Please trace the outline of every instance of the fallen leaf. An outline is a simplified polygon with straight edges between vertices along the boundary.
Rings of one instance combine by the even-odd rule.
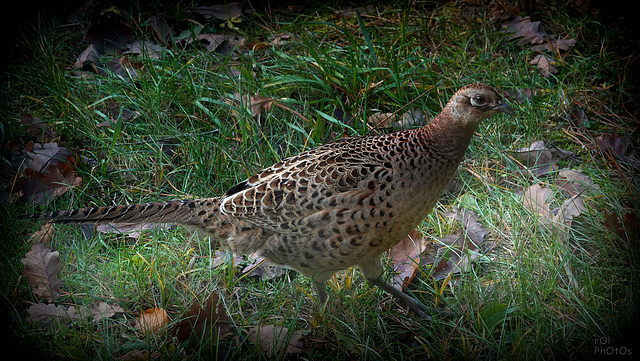
[[[110,223],[96,225],[96,231],[100,233],[107,234],[113,233],[122,234],[130,238],[139,238],[142,232],[146,230],[165,230],[170,229],[175,225],[172,223],[118,223],[116,224]]]
[[[282,357],[286,354],[302,353],[302,343],[300,339],[303,333],[299,330],[289,331],[289,328],[281,326],[268,325],[266,326],[254,326],[249,329],[249,338],[265,352],[270,356],[277,354],[279,358]]]
[[[37,142],[41,144],[50,143],[56,136],[55,132],[51,128],[48,123],[45,122],[40,118],[27,113],[21,113],[21,121],[23,125],[25,125],[27,133],[35,137]]]
[[[101,56],[96,49],[95,44],[90,44],[78,57],[75,62],[73,68],[83,68],[86,64],[91,63],[98,63]]]
[[[39,303],[31,306],[27,309],[27,320],[40,329],[48,329],[53,321],[60,325],[66,325],[78,321],[88,321],[99,322],[105,318],[109,318],[119,313],[124,313],[123,309],[116,305],[110,305],[105,302],[99,302],[98,305],[94,304],[83,306],[71,306],[67,307],[60,305]]]
[[[183,39],[177,39],[175,43],[185,46],[191,44],[203,44],[208,51],[224,55],[230,55],[236,49],[244,47],[245,40],[244,36],[221,34],[196,34],[194,39],[193,35]]]
[[[393,267],[394,275],[390,283],[397,289],[402,291],[412,281],[416,274],[420,263],[420,255],[425,249],[427,243],[417,230],[413,230],[410,234],[388,251]]]
[[[538,52],[546,51],[551,51],[555,53],[560,53],[561,51],[565,51],[572,47],[576,45],[576,40],[572,38],[567,39],[559,39],[554,41],[550,41],[543,44],[532,46],[528,49]]]
[[[83,321],[90,320],[94,322],[98,322],[105,318],[113,317],[117,313],[124,313],[124,310],[120,307],[116,305],[110,305],[105,302],[99,302],[98,305],[94,304],[78,306],[70,306],[65,309],[65,317],[72,321],[85,320]]]
[[[574,109],[566,115],[572,126],[581,129],[590,128],[592,123],[587,115],[584,110],[580,109]]]
[[[125,45],[122,51],[122,55],[130,55],[153,59],[160,59],[167,50],[167,49],[150,41],[140,40],[134,40],[134,41]]]
[[[462,223],[462,230],[453,234],[448,234],[438,240],[434,249],[426,252],[421,256],[421,263],[434,265],[433,270],[432,277],[437,280],[446,278],[451,274],[456,274],[468,271],[472,261],[480,257],[485,239],[489,232],[487,228],[483,227],[479,221],[476,213],[472,211],[462,208],[454,207],[452,212],[445,213],[445,216],[456,220]]]
[[[377,112],[379,113],[374,113],[370,115],[367,119],[368,124],[372,125],[373,127],[382,128],[390,128],[397,120],[395,113],[385,113]]]
[[[230,318],[227,313],[222,302],[219,302],[219,297],[216,292],[212,292],[205,304],[204,308],[201,307],[198,301],[194,301],[192,305],[172,331],[172,334],[178,338],[182,342],[186,341],[192,336],[199,340],[210,340],[215,342],[225,333],[233,329],[233,325]]]
[[[565,200],[561,206],[556,209],[552,210],[554,216],[552,220],[564,230],[571,227],[572,221],[574,217],[579,216],[582,212],[587,211],[582,198],[579,194]]]
[[[275,46],[280,46],[284,44],[291,38],[291,34],[276,34],[278,35],[273,35],[268,38],[269,42],[270,45]]]
[[[635,150],[629,137],[625,137],[612,133],[603,133],[594,140],[596,144],[602,151],[609,151],[614,155],[624,160],[637,167],[640,166],[640,163],[637,156],[637,151]]]
[[[263,111],[267,111],[270,110],[275,99],[273,98],[256,95],[250,99],[250,107],[252,116],[256,117],[261,115]]]
[[[607,212],[605,210],[605,218],[604,225],[609,231],[623,241],[625,245],[628,245],[636,249],[638,248],[638,241],[640,241],[640,216],[636,213],[625,213],[622,217],[622,223],[616,214]]]
[[[30,250],[21,261],[25,267],[22,271],[22,275],[28,280],[32,292],[39,298],[44,298],[49,302],[51,302],[59,297],[59,288],[62,282],[57,278],[61,270],[61,264],[59,252],[51,250],[41,243],[34,243]]]
[[[544,54],[537,54],[529,63],[532,65],[537,65],[543,77],[549,77],[553,74],[557,74],[557,70],[555,66],[557,63],[555,59],[551,56]]]
[[[90,305],[89,312],[85,313],[83,317],[90,315],[94,322],[98,322],[105,318],[109,318],[115,316],[113,315],[124,313],[124,309],[119,306],[115,304],[111,305],[105,302],[99,302],[97,305],[95,304]],[[85,310],[83,307],[81,312],[82,314]]]
[[[260,117],[264,111],[270,110],[272,106],[276,99],[269,97],[265,97],[258,94],[254,96],[247,95],[243,95],[239,93],[235,93],[232,97],[229,95],[227,102],[243,108],[253,116],[251,117]],[[234,114],[238,116],[235,111],[234,109]]]
[[[228,257],[232,257],[231,264],[236,265],[244,261],[241,255],[237,255],[226,250],[218,249],[214,253],[210,258],[210,262],[209,266],[212,270],[226,263],[228,258]]]
[[[591,178],[578,170],[570,169],[564,169],[558,172],[557,185],[571,196],[579,195],[592,196],[599,192],[600,188]]]
[[[537,140],[532,143],[529,147],[518,149],[515,153],[517,159],[523,163],[532,173],[538,177],[549,173],[558,169],[558,165],[556,164],[556,160],[551,150],[546,147],[543,141]]]
[[[541,216],[540,220],[545,224],[550,224],[553,217],[553,215],[549,207],[548,199],[550,198],[551,193],[551,189],[546,187],[542,188],[539,184],[535,184],[526,189],[523,195],[523,205],[533,213]]]
[[[368,117],[367,122],[372,126],[378,128],[384,128],[405,129],[426,124],[428,122],[428,118],[420,109],[410,109],[399,118],[393,113],[374,113]]]
[[[46,171],[47,167],[51,165],[56,165],[67,160],[70,155],[72,155],[71,151],[66,148],[62,147],[55,143],[47,143],[43,144],[30,142],[25,147],[25,159],[23,169],[30,168],[38,172],[42,172]]]
[[[154,333],[156,332],[169,323],[169,318],[167,313],[164,309],[156,307],[152,309],[144,310],[140,315],[135,321],[135,328],[146,334]]]
[[[542,225],[555,229],[565,231],[571,226],[573,218],[579,215],[586,210],[583,200],[580,193],[565,200],[561,206],[552,210],[549,203],[551,196],[551,189],[546,187],[542,188],[539,184],[535,184],[525,190],[523,196],[523,205],[533,213],[538,215]],[[563,236],[567,232],[561,232]]]
[[[247,274],[248,277],[255,277],[262,280],[269,279],[274,279],[280,277],[285,274],[285,269],[281,266],[272,263],[263,257],[261,256],[257,256],[255,254],[248,257],[252,260],[250,264],[245,267],[242,272],[243,274]]]
[[[545,33],[539,30],[540,21],[531,21],[530,17],[523,18],[518,15],[514,20],[505,23],[501,26],[511,35],[508,36],[512,39],[519,39],[519,44],[542,44],[545,40]]]
[[[446,212],[444,216],[457,220],[462,223],[464,233],[473,241],[475,245],[479,245],[484,242],[485,238],[489,233],[489,230],[480,223],[476,213],[465,208],[453,207],[453,212]],[[471,249],[477,249],[477,246]]]
[[[20,199],[27,203],[32,203],[42,205],[46,205],[54,198],[63,194],[72,187],[80,185],[83,179],[77,176],[71,163],[75,165],[75,159],[71,155],[67,157],[67,162],[61,162],[57,164],[51,164],[46,168],[45,172],[39,172],[27,167],[23,173],[23,177],[18,180],[17,185],[14,191],[22,191],[23,195]]]
[[[537,89],[532,89],[526,88],[524,89],[507,89],[502,91],[503,95],[509,100],[516,103],[521,104],[526,101],[531,103],[533,96],[537,94]]]
[[[29,236],[28,243],[40,243],[46,246],[50,245],[54,231],[53,222],[48,222],[43,224],[40,229]]]

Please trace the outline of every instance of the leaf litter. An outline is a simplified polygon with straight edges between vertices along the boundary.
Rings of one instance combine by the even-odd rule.
[[[481,224],[476,213],[465,208],[453,207],[452,212],[446,212],[444,216],[461,223],[462,227],[458,232],[446,235],[435,242],[428,241],[415,230],[388,252],[395,271],[391,282],[394,287],[400,290],[407,286],[416,275],[419,265],[431,266],[433,270],[432,277],[437,280],[443,279],[452,274],[467,272],[473,260],[479,258],[485,250],[485,238],[489,234],[489,230]]]
[[[565,57],[570,49],[576,45],[576,40],[572,38],[559,38],[557,35],[549,34],[540,29],[541,21],[532,21],[530,17],[525,17],[517,16],[501,25],[511,40],[516,40],[517,45],[529,45],[528,49],[537,54],[532,57],[529,63],[536,66],[539,70],[543,77],[549,77],[558,72],[557,68]]]
[[[90,320],[97,323],[106,318],[110,318],[118,314],[124,313],[123,309],[117,305],[111,305],[105,302],[84,306],[71,306],[67,307],[60,305],[40,303],[30,306],[27,310],[28,320],[36,327],[40,329],[48,329],[53,322],[66,325],[74,322]]]

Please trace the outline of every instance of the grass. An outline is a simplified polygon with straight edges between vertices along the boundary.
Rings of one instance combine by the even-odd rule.
[[[2,78],[2,143],[16,139],[21,145],[32,139],[18,120],[22,111],[39,116],[54,128],[61,144],[95,161],[94,166],[81,163],[77,170],[84,182],[46,206],[47,210],[218,195],[263,167],[339,136],[387,132],[360,121],[376,111],[404,113],[410,105],[435,116],[457,87],[478,80],[506,89],[538,89],[532,99],[516,105],[517,117],[499,117],[482,124],[460,171],[461,192],[443,197],[437,208],[420,226],[435,240],[460,226],[441,215],[456,205],[476,211],[495,246],[468,271],[447,281],[432,279],[430,267],[422,268],[409,289],[427,304],[444,303],[456,316],[428,323],[404,312],[391,297],[368,284],[357,270],[345,270],[330,281],[330,300],[319,306],[310,280],[291,271],[271,281],[245,277],[231,258],[217,268],[210,265],[215,246],[180,229],[145,232],[137,241],[109,233],[85,238],[78,227],[56,226],[52,246],[62,257],[63,294],[55,304],[85,306],[101,301],[122,306],[126,313],[97,323],[90,321],[38,330],[27,324],[26,309],[38,301],[20,275],[22,258],[29,249],[28,234],[38,229],[34,223],[14,220],[18,214],[44,210],[23,202],[2,203],[1,291],[4,320],[14,344],[44,358],[114,359],[136,350],[154,351],[149,358],[172,359],[233,358],[270,359],[246,337],[250,326],[275,324],[303,331],[304,352],[287,358],[338,359],[594,359],[594,340],[608,339],[606,346],[632,348],[627,334],[637,320],[638,245],[632,229],[625,229],[629,242],[616,237],[605,226],[605,212],[621,215],[638,212],[636,168],[617,157],[615,163],[591,144],[601,132],[624,134],[637,127],[635,71],[637,40],[625,38],[620,23],[601,20],[590,13],[538,3],[527,11],[550,32],[577,39],[555,76],[545,79],[529,64],[532,53],[505,36],[484,6],[470,17],[470,6],[459,3],[435,4],[418,2],[414,7],[376,5],[376,13],[343,18],[334,16],[330,7],[293,11],[260,13],[244,17],[238,28],[250,41],[282,34],[291,35],[282,45],[248,51],[239,56],[217,55],[198,48],[174,49],[160,59],[138,58],[142,66],[135,81],[115,76],[78,77],[70,66],[85,46],[81,25],[110,14],[145,29],[144,9],[135,5],[125,10],[134,17],[125,17],[102,3],[75,25],[64,26],[60,17],[41,16],[17,38],[17,50]],[[579,160],[563,159],[559,167],[578,168],[598,184],[600,192],[586,199],[587,209],[564,234],[548,230],[523,205],[518,190],[540,181],[558,194],[557,173],[537,178],[518,172],[511,153],[540,139],[575,153]],[[155,307],[167,309],[173,326],[196,299],[203,302],[213,290],[219,293],[236,329],[216,341],[205,339],[180,343],[167,332],[144,337],[135,330],[132,323],[140,311]],[[257,118],[228,98],[236,93],[274,97],[279,103]],[[157,3],[153,11],[184,27],[182,6]],[[16,173],[6,152],[2,182],[8,189],[14,184]],[[576,129],[567,114],[577,108],[585,111],[590,121]],[[236,69],[239,76],[227,76],[228,69]],[[154,37],[147,29],[138,37]],[[111,127],[95,126],[109,120]]]

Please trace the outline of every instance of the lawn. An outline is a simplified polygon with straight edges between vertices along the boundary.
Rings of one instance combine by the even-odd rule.
[[[640,196],[638,144],[638,34],[624,13],[594,6],[589,2],[527,1],[521,6],[481,1],[332,4],[248,2],[230,3],[225,7],[157,0],[151,4],[95,2],[43,8],[14,26],[3,59],[1,110],[2,161],[0,281],[2,337],[27,357],[38,359],[351,359],[528,359],[630,359],[638,350],[632,335],[638,322]],[[22,214],[88,207],[216,196],[260,170],[287,157],[344,136],[380,134],[421,126],[437,115],[456,89],[473,82],[487,83],[502,91],[517,116],[500,115],[481,123],[454,181],[415,234],[422,242],[419,268],[409,268],[410,282],[403,288],[427,305],[452,312],[427,321],[408,311],[389,295],[368,283],[356,267],[339,273],[329,281],[327,304],[319,304],[312,280],[291,270],[218,250],[217,244],[182,227],[147,225],[142,229],[42,224],[16,218]],[[387,279],[394,280],[399,261],[386,257]],[[45,276],[33,281],[28,263]]]

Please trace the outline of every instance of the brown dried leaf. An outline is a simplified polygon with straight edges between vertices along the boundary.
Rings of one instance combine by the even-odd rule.
[[[553,216],[549,207],[548,200],[551,194],[551,188],[542,188],[539,184],[535,184],[526,189],[523,195],[523,205],[533,213],[541,216],[541,221],[545,224],[550,224]]]
[[[237,48],[244,48],[245,39],[243,36],[223,34],[197,34],[195,37],[191,36],[185,39],[178,39],[176,43],[187,45],[197,42],[204,44],[206,48],[209,52],[215,52],[224,55],[229,55]]]
[[[454,207],[454,211],[445,213],[445,216],[460,221],[463,227],[462,231],[455,234],[449,234],[439,239],[439,243],[434,251],[426,252],[421,258],[422,264],[434,264],[434,271],[432,275],[435,279],[443,279],[447,277],[452,273],[455,274],[467,271],[470,266],[472,261],[480,257],[485,238],[489,231],[481,225],[475,212],[462,208]]]
[[[25,125],[27,132],[31,135],[35,137],[37,142],[42,144],[51,142],[56,136],[55,132],[51,128],[48,123],[44,122],[41,118],[33,116],[27,113],[21,113],[21,122]]]
[[[396,289],[401,290],[411,283],[417,272],[420,262],[420,255],[425,249],[427,243],[422,236],[417,230],[413,230],[410,234],[401,241],[388,252],[393,265],[394,273],[391,283]]]
[[[258,117],[262,115],[263,111],[267,111],[271,109],[272,106],[276,99],[269,97],[265,97],[258,94],[254,96],[246,95],[241,95],[240,93],[236,93],[233,98],[230,98],[231,102],[235,104],[246,108],[250,112],[253,117]]]
[[[636,213],[627,213],[622,216],[622,222],[620,222],[618,217],[616,214],[605,212],[605,219],[604,224],[609,231],[621,239],[624,243],[624,244],[632,247],[636,249],[638,248],[638,241],[640,241],[640,216]]]
[[[283,357],[286,354],[302,353],[302,343],[300,339],[302,335],[302,331],[298,330],[289,331],[288,327],[269,325],[265,326],[254,326],[249,329],[249,338],[266,353],[271,356],[275,354],[279,357]]]
[[[198,301],[194,301],[190,308],[172,331],[172,334],[178,338],[182,342],[188,340],[192,335],[199,340],[218,340],[221,335],[233,329],[233,325],[230,318],[226,312],[223,303],[219,302],[219,295],[213,291],[207,300],[204,308],[201,307]]]
[[[526,101],[531,102],[533,96],[537,94],[537,89],[532,89],[527,88],[523,89],[507,89],[501,92],[511,101],[520,104],[524,103]]]
[[[24,175],[17,183],[16,191],[22,191],[23,193],[21,200],[28,203],[33,203],[43,205],[48,204],[54,197],[62,195],[71,187],[81,184],[82,178],[77,176],[71,164],[75,164],[75,158],[68,156],[66,163],[51,164],[47,166],[45,172],[38,172],[30,168],[24,169]]]
[[[259,96],[261,95],[256,95],[250,99],[250,104],[251,112],[252,116],[256,117],[261,115],[263,111],[267,111],[271,109],[272,105],[275,100],[274,98]]]
[[[42,172],[46,171],[47,167],[51,165],[56,165],[67,160],[72,153],[67,148],[61,147],[55,143],[47,143],[43,144],[30,142],[25,146],[25,156],[26,156],[23,169],[30,168],[38,172]]]
[[[559,175],[557,181],[558,186],[565,191],[571,196],[579,195],[592,196],[599,192],[600,188],[589,176],[585,175],[578,170],[568,169],[564,169],[559,172]]]
[[[150,41],[140,40],[136,40],[126,45],[122,53],[124,55],[131,55],[145,58],[156,59],[160,59],[167,49]]]
[[[513,39],[522,38],[517,42],[520,44],[542,44],[545,40],[545,33],[539,30],[540,21],[532,22],[529,16],[524,18],[518,16],[513,20],[503,24],[502,27],[510,34],[510,38]]]
[[[116,305],[110,305],[104,302],[94,305],[76,307],[72,306],[67,307],[60,305],[38,303],[31,306],[27,309],[27,319],[39,329],[48,329],[51,323],[55,322],[59,325],[64,325],[80,320],[85,321],[90,320],[94,322],[98,322],[105,318],[113,317],[117,313],[124,313],[123,309]]]
[[[281,266],[272,263],[263,257],[255,254],[248,257],[252,260],[250,264],[243,269],[242,273],[247,275],[249,277],[255,277],[263,280],[268,279],[272,279],[280,277],[285,274],[285,269]]]
[[[560,51],[565,51],[572,47],[576,45],[576,40],[572,38],[567,39],[560,39],[542,44],[529,47],[531,48],[529,49],[537,52],[541,52],[546,50],[548,51],[552,51],[555,53],[560,53]]]
[[[543,141],[537,140],[532,143],[530,147],[522,148],[518,149],[515,153],[517,159],[523,163],[532,173],[538,177],[549,173],[558,169],[557,161],[550,149],[545,146]]]
[[[53,304],[38,303],[31,306],[27,310],[27,320],[39,329],[47,329],[53,321],[64,324],[72,320],[67,311],[69,311],[63,306],[57,306]]]
[[[167,313],[164,309],[155,307],[157,308],[150,309],[143,311],[140,315],[135,321],[135,328],[146,334],[154,333],[156,332],[169,323],[169,318]]]
[[[581,195],[579,194],[565,200],[561,206],[551,211],[549,203],[549,199],[551,195],[551,188],[542,188],[539,184],[535,184],[526,189],[523,195],[523,205],[533,213],[538,215],[541,223],[546,226],[565,230],[571,226],[573,218],[579,215],[586,210]]]
[[[489,230],[480,223],[476,213],[465,208],[453,207],[453,212],[446,212],[444,216],[457,220],[462,223],[464,232],[474,243],[474,245],[470,245],[470,249],[474,250],[479,248],[479,246],[484,242],[485,238],[489,233]]]
[[[393,124],[397,122],[397,118],[394,113],[372,113],[367,119],[368,124],[378,128],[389,128],[393,126]]]
[[[560,207],[551,211],[554,213],[553,222],[558,225],[561,229],[565,230],[571,226],[573,218],[580,215],[583,212],[587,210],[583,202],[583,198],[579,194],[566,199]]]
[[[239,258],[243,257],[225,250],[220,249],[215,251],[211,257],[209,266],[212,270],[226,263],[227,261],[227,257],[232,257],[232,264],[235,265],[244,261]]]
[[[53,222],[48,222],[43,224],[40,229],[29,236],[28,243],[41,243],[46,246],[49,246],[51,242],[54,231]]]
[[[404,129],[418,126],[426,124],[428,122],[428,118],[420,109],[410,109],[399,117],[394,113],[374,113],[368,117],[367,121],[371,126],[379,128],[385,128]]]
[[[79,69],[84,67],[88,63],[92,63],[97,64],[101,56],[97,51],[95,44],[90,44],[78,57],[74,63],[73,67]]]
[[[622,137],[617,134],[608,133],[604,133],[595,139],[596,144],[602,151],[610,151],[616,156],[626,161],[635,166],[639,166],[640,164],[637,156],[637,152],[634,148],[631,141],[628,137]]]
[[[529,63],[532,65],[537,65],[543,77],[550,77],[552,74],[556,74],[557,72],[555,65],[557,65],[557,62],[554,57],[544,54],[537,54]]]
[[[62,281],[57,278],[61,270],[61,264],[59,252],[51,250],[41,243],[37,243],[32,245],[31,249],[21,261],[25,267],[22,271],[22,275],[28,280],[32,292],[38,297],[45,298],[49,303],[60,297],[58,292]]]

